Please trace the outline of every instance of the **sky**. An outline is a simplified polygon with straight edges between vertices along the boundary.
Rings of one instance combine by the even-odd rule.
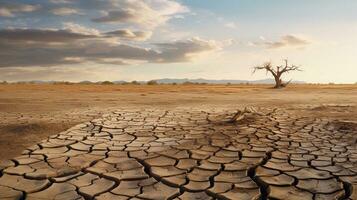
[[[0,0],[0,81],[28,81],[32,80],[57,81],[83,81],[148,80],[164,78],[192,78],[252,80],[263,79],[269,76],[264,71],[252,74],[253,67],[269,61],[274,65],[281,65],[284,59],[288,59],[290,63],[301,67],[304,71],[289,73],[286,78],[314,83],[357,83],[357,1],[353,0],[269,0],[104,0]]]

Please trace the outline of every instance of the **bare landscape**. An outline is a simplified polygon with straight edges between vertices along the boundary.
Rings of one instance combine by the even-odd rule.
[[[0,106],[1,124],[0,133],[2,150],[0,154],[2,159],[9,159],[19,154],[26,147],[51,135],[67,129],[76,124],[90,120],[103,114],[117,109],[134,108],[146,108],[175,109],[183,107],[188,108],[225,108],[233,111],[246,106],[289,108],[301,108],[303,112],[318,116],[326,116],[337,119],[350,120],[356,115],[357,93],[357,85],[294,85],[283,90],[271,90],[268,85],[159,85],[152,86],[146,85],[49,85],[14,84],[12,85],[0,85]],[[15,135],[20,137],[15,141],[11,138]]]
[[[56,192],[65,199],[126,199],[132,197],[147,199],[164,199],[168,198],[189,199],[252,199],[259,198],[284,199],[291,195],[290,199],[355,199],[357,194],[356,169],[357,149],[357,120],[357,85],[291,85],[287,88],[275,90],[268,85],[90,85],[75,84],[71,85],[35,84],[9,84],[0,86],[0,111],[1,121],[0,128],[1,156],[3,172],[0,183],[8,186],[0,191],[6,191],[2,197],[21,198],[26,195],[27,199],[46,199],[51,192]],[[264,115],[252,115],[241,121],[230,123],[226,122],[237,110],[252,106]],[[149,184],[136,192],[127,192],[131,180],[136,180],[137,184]],[[126,171],[112,171],[109,165],[118,162],[117,169]],[[14,177],[21,176],[28,178],[13,184]],[[120,162],[134,162],[126,167],[120,169]],[[92,181],[93,185],[81,186],[84,180]],[[72,186],[64,185],[63,181],[69,182]],[[156,127],[154,132],[150,127]],[[123,153],[129,153],[127,158]]]
[[[0,0],[0,200],[357,200],[357,48],[357,1],[295,0],[256,1],[238,0],[49,0]]]

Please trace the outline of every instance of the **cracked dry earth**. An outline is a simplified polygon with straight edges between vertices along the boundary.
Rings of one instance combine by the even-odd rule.
[[[259,109],[267,115],[259,116],[251,116],[238,123],[228,123],[224,121],[234,114],[232,111],[216,110],[197,111],[196,110],[123,110],[111,113],[93,121],[78,125],[66,131],[53,136],[25,150],[21,156],[1,164],[0,185],[0,199],[61,199],[65,200],[78,199],[95,199],[99,200],[120,199],[258,199],[357,199],[357,157],[356,130],[332,123],[327,119],[319,119],[301,116],[292,110]]]

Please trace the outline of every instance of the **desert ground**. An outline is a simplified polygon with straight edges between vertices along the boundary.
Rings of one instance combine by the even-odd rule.
[[[283,89],[271,89],[269,85],[109,85],[21,84],[1,84],[0,90],[0,159],[3,163],[0,169],[0,191],[8,191],[2,197],[6,199],[45,199],[46,195],[58,193],[64,199],[127,199],[134,197],[141,199],[215,199],[254,199],[258,198],[283,199],[288,197],[292,199],[357,199],[357,85],[291,85]],[[237,110],[245,107],[253,107],[264,115],[252,114],[242,121],[228,124],[227,121]],[[121,166],[112,158],[122,159],[128,162],[128,166]],[[79,152],[88,152],[81,159],[73,161],[70,157],[80,157]],[[114,140],[118,143],[110,143],[110,147],[101,145],[100,142]],[[125,171],[107,171],[114,166]],[[56,169],[63,170],[63,163],[67,163],[65,171],[52,171]],[[51,170],[43,168],[44,163],[50,165]],[[150,127],[155,127],[156,132],[149,132]],[[232,173],[244,171],[244,175]],[[25,178],[28,182],[19,185]],[[130,185],[131,181],[135,181],[136,186]],[[118,129],[125,132],[118,133]],[[235,156],[240,158],[234,161]]]

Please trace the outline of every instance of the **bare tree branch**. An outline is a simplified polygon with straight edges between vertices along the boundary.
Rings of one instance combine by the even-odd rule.
[[[253,107],[246,107],[242,110],[238,110],[234,116],[228,121],[228,123],[232,123],[240,121],[246,118],[246,116],[250,114],[254,115],[258,115],[262,116],[266,114],[259,112]]]
[[[277,75],[277,70],[273,69],[273,68],[270,62],[266,62],[268,63],[264,63],[263,66],[258,66],[254,67],[254,69],[253,73],[254,73],[258,70],[260,70],[265,69],[267,73],[268,72],[269,72],[273,74],[273,75]]]
[[[284,59],[285,65],[286,66],[281,65],[275,66],[275,69],[270,62],[265,63],[261,66],[258,66],[254,67],[254,69],[253,73],[254,73],[258,70],[266,70],[267,74],[269,71],[273,76],[275,80],[276,84],[274,87],[275,88],[281,88],[287,86],[291,81],[291,80],[285,83],[284,84],[281,78],[281,77],[284,73],[288,73],[292,71],[302,71],[299,66],[293,65],[289,65],[287,59]]]

